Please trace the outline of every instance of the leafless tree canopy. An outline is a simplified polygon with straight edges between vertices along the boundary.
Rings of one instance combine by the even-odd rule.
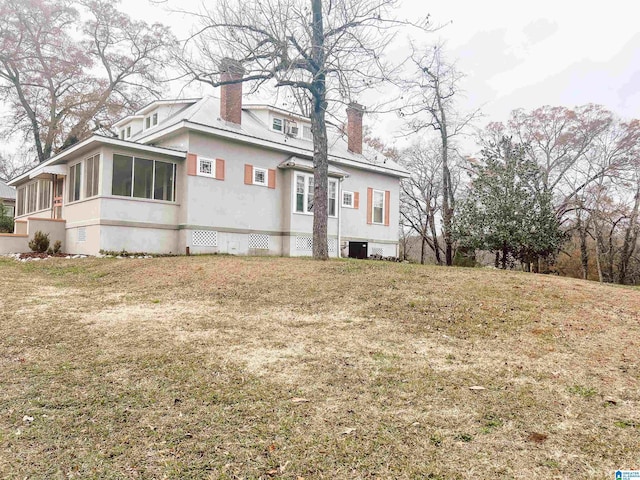
[[[158,95],[162,76],[160,71],[168,56],[168,47],[173,44],[173,37],[166,27],[134,20],[117,10],[118,1],[94,0],[0,0],[0,99],[11,104],[13,122],[8,125],[8,134],[19,132],[32,140],[37,158],[42,161],[50,157],[56,150],[71,145],[95,127],[109,127],[117,117],[136,109],[150,98]]]
[[[204,6],[197,15],[202,27],[190,38],[178,60],[189,78],[216,86],[226,83],[250,82],[253,92],[267,83],[299,91],[295,99],[303,112],[310,114],[314,147],[314,199],[313,256],[318,259],[328,259],[327,238],[327,198],[328,146],[326,126],[326,114],[332,105],[343,105],[357,100],[359,95],[387,81],[395,67],[384,59],[385,51],[398,31],[398,27],[410,24],[394,19],[393,10],[398,4],[397,0],[219,0],[212,5]],[[245,74],[242,79],[221,81],[220,76],[224,58],[229,57],[241,63]],[[426,29],[427,19],[415,25]]]

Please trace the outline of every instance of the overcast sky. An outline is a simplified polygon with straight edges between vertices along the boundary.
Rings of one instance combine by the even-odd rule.
[[[430,13],[433,23],[446,25],[428,38],[432,41],[445,40],[449,58],[457,61],[459,70],[467,75],[463,84],[466,97],[460,105],[470,110],[481,106],[486,120],[505,120],[512,109],[519,108],[532,109],[546,104],[572,106],[591,102],[602,104],[627,119],[640,116],[640,33],[637,26],[637,18],[629,9],[630,1],[610,0],[605,2],[562,0],[539,0],[527,3],[502,0],[489,0],[482,2],[467,0],[431,2],[420,0],[406,0],[397,16],[411,18]],[[142,0],[121,3],[122,7],[135,17],[160,21],[173,27],[177,35],[183,37],[187,34],[190,21],[175,13],[169,15],[163,7]],[[182,0],[173,4],[185,9],[197,9],[201,0]],[[379,119],[375,123],[386,124],[389,120]]]

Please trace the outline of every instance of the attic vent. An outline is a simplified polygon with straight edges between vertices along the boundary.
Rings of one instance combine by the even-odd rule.
[[[77,230],[77,241],[78,243],[82,243],[86,242],[86,228],[84,227],[79,227]]]
[[[249,249],[262,249],[267,250],[269,249],[270,239],[269,235],[263,234],[249,234]]]
[[[217,231],[199,230],[194,230],[192,233],[192,246],[211,247],[218,247],[217,238]]]

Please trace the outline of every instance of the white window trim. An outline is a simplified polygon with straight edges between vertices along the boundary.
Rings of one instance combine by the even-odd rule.
[[[99,153],[94,153],[94,154],[84,159],[84,167],[81,169],[85,172],[89,171],[88,170],[87,165],[89,161],[94,159],[97,155],[98,159],[98,181],[97,192],[91,196],[87,195],[86,187],[87,187],[86,182],[87,178],[86,172],[83,176],[86,178],[83,178],[84,182],[83,184],[84,190],[84,198],[88,199],[93,198],[100,196],[101,190],[101,185],[102,175],[100,175],[102,163],[102,155]]]
[[[308,193],[308,179],[313,177],[315,175],[305,172],[295,171],[292,181],[292,214],[313,216],[313,211],[307,211]],[[297,203],[296,178],[299,176],[303,176],[305,180],[304,185],[304,191],[305,193],[303,203],[303,213],[296,210]],[[340,192],[338,180],[333,178],[329,178],[327,183],[336,183],[336,196],[338,196]],[[338,218],[339,206],[338,200],[336,197],[336,215],[327,215],[331,218]],[[329,194],[329,189],[327,189],[327,194]]]
[[[130,138],[131,136],[131,126],[127,126],[125,130],[126,131],[125,138]]]
[[[83,194],[83,187],[85,179],[84,180],[85,174],[85,169],[86,165],[80,167],[80,189],[79,198],[75,200],[71,201],[69,200],[69,196],[71,188],[70,181],[65,182],[67,183],[66,200],[67,200],[66,204],[73,204],[81,201],[84,199]],[[71,177],[70,173],[72,169],[79,165],[81,165],[85,162],[82,160],[76,162],[69,166],[69,174],[67,178],[70,179]]]
[[[132,158],[131,186],[130,195],[113,195],[113,188],[110,195],[99,195],[104,197],[118,199],[124,199],[137,201],[158,202],[169,204],[177,204],[178,193],[177,178],[177,164],[171,161],[159,160],[154,158],[142,157],[137,157],[128,153],[120,151],[114,151],[112,155],[112,163],[113,161],[113,155],[118,155]],[[135,164],[136,160],[148,160],[153,162],[152,185],[152,194],[155,192],[156,162],[168,163],[173,165],[173,173],[174,183],[173,192],[174,200],[159,200],[152,198],[135,197],[133,194],[135,186]],[[96,197],[89,197],[92,199]],[[87,199],[82,199],[83,201]]]
[[[253,166],[253,184],[256,185],[268,187],[268,169]],[[264,182],[260,182],[256,180],[256,172],[259,172],[258,171],[263,173]]]
[[[342,190],[341,195],[341,206],[344,208],[355,208],[355,196],[353,191]],[[346,204],[344,201],[344,195],[348,193],[351,197],[351,204]]]
[[[197,172],[197,176],[201,176],[211,178],[216,178],[216,160],[214,159],[202,157],[198,157]],[[203,162],[210,162],[211,164],[211,174],[201,172],[201,163]]]
[[[371,206],[371,223],[377,225],[384,225],[384,219],[386,206],[385,204],[386,200],[386,196],[385,191],[381,190],[376,190],[374,189],[372,193]],[[375,222],[375,201],[376,193],[380,193],[382,196],[382,217],[381,222]]]
[[[300,138],[301,138],[308,141],[313,141],[313,134],[311,130],[311,126],[303,124],[300,131],[301,133]],[[304,133],[307,128],[309,131],[309,137],[305,137]]]

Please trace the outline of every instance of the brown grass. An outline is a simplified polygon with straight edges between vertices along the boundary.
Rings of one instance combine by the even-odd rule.
[[[359,261],[317,261],[273,258],[189,257],[146,260],[55,260],[26,264],[0,259],[2,292],[0,303],[0,478],[330,478],[429,478],[433,479],[560,478],[610,478],[616,468],[640,468],[640,291],[554,277],[476,269],[452,269]]]

